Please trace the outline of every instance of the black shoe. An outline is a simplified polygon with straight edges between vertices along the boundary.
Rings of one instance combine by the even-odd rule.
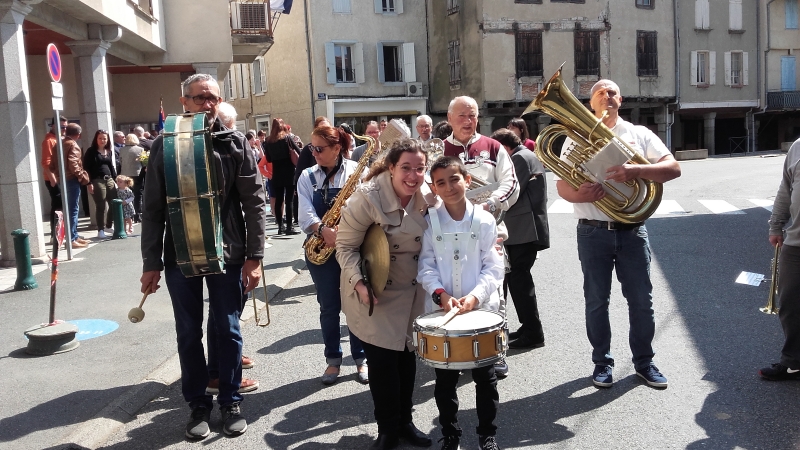
[[[437,442],[442,442],[441,450],[459,450],[460,448],[459,446],[460,440],[459,436],[445,436]]]
[[[281,223],[282,224],[278,224],[278,228],[277,235],[281,235],[285,233],[285,228],[283,224]]]
[[[479,436],[479,448],[482,450],[500,450],[500,449],[495,440],[495,436]]]
[[[295,230],[294,226],[292,225],[288,225],[285,232],[285,235],[296,235],[300,233],[299,231]]]
[[[522,331],[521,329],[516,331],[508,333],[508,337],[509,341],[518,339],[519,338],[523,335]]]
[[[763,368],[759,371],[759,375],[766,380],[775,381],[800,380],[800,370],[796,369],[792,369],[779,363],[775,364],[772,364],[771,367]]]
[[[383,450],[386,449],[391,449],[395,448],[399,445],[399,441],[398,436],[384,433],[379,433],[378,437],[370,448]]]
[[[211,410],[204,406],[198,406],[192,410],[190,422],[186,425],[185,435],[188,439],[199,440],[206,438],[210,434],[209,423]]]
[[[426,435],[418,429],[412,422],[400,426],[400,437],[407,441],[411,444],[418,447],[428,447],[432,445],[432,440]]]
[[[220,408],[221,412],[221,419],[223,423],[223,430],[226,435],[231,436],[238,436],[244,433],[247,428],[246,420],[241,416],[239,404],[238,402],[223,406]]]
[[[537,341],[524,335],[520,337],[509,342],[508,347],[514,349],[540,348],[544,346],[544,341]]]
[[[508,365],[503,358],[494,364],[495,375],[499,379],[505,379],[508,375],[509,369]]]

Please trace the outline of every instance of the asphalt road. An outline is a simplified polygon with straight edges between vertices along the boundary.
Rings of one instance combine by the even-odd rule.
[[[652,389],[635,376],[627,343],[627,309],[616,282],[611,305],[616,384],[611,389],[594,389],[589,378],[593,368],[584,329],[582,280],[575,244],[575,218],[561,213],[550,214],[551,249],[542,252],[533,270],[547,346],[508,355],[511,375],[499,383],[498,442],[502,448],[708,448],[708,449],[800,449],[799,410],[796,407],[800,383],[775,383],[758,379],[757,369],[777,361],[783,337],[776,317],[764,315],[757,310],[767,302],[766,284],[759,288],[733,283],[741,270],[767,273],[773,250],[767,245],[768,210],[750,200],[773,200],[784,156],[717,158],[683,163],[683,176],[665,185],[664,200],[675,200],[685,212],[655,215],[647,222],[653,252],[652,277],[657,326],[655,363],[669,379],[669,389]],[[346,355],[343,376],[335,386],[322,387],[319,378],[325,367],[313,284],[304,270],[271,303],[272,325],[260,329],[251,320],[244,325],[245,348],[258,364],[244,374],[260,380],[260,389],[245,396],[243,412],[251,425],[244,436],[226,439],[222,434],[217,410],[212,414],[212,435],[200,444],[186,442],[182,433],[189,411],[180,395],[179,383],[171,383],[105,442],[104,449],[193,448],[358,449],[369,447],[377,432],[368,388],[356,382],[352,361]],[[122,325],[119,331],[97,340],[96,348],[86,343],[79,350],[53,358],[21,358],[8,350],[20,347],[21,330],[37,321],[19,319],[31,304],[16,294],[0,295],[15,327],[1,327],[0,370],[5,382],[0,387],[7,401],[0,404],[0,448],[53,448],[125,388],[140,381],[144,360],[167,360],[175,352],[170,312],[163,295],[141,325],[154,328],[151,334]],[[121,251],[106,261],[87,251],[81,270],[98,270],[98,286],[73,286],[68,292],[79,292],[64,303],[90,303],[98,311],[115,309],[117,317],[136,300],[133,295],[113,295],[117,290],[131,292],[135,283],[108,286],[124,266],[133,273],[140,269],[133,256]],[[414,422],[434,439],[440,438],[433,399],[433,369],[418,363]],[[469,374],[463,375],[459,389],[464,448],[477,448],[477,422]],[[740,212],[716,215],[708,208],[709,200],[724,200]],[[61,387],[72,390],[51,399],[40,391],[53,377]],[[519,324],[511,307],[509,319],[512,330]],[[98,352],[101,339],[117,342]],[[558,199],[550,179],[550,204]],[[345,355],[349,354],[347,339],[342,340]]]

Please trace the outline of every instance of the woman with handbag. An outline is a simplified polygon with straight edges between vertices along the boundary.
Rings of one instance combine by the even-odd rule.
[[[424,312],[425,291],[416,279],[422,237],[427,225],[424,215],[433,203],[432,198],[426,199],[420,189],[424,186],[427,156],[418,140],[404,139],[394,143],[384,158],[373,165],[363,184],[359,186],[343,208],[336,239],[336,257],[341,267],[340,279],[342,306],[350,331],[361,340],[369,365],[369,383],[379,435],[372,448],[382,449],[395,448],[401,438],[416,446],[430,446],[432,441],[413,424],[411,412],[416,370],[414,345],[411,340],[413,321]],[[369,294],[359,267],[361,260],[360,247],[371,224],[378,224],[387,235],[390,255],[389,277],[384,290],[374,301],[374,308],[370,307]]]
[[[287,128],[282,119],[276,117],[272,123],[271,133],[264,144],[265,156],[268,162],[272,163],[272,178],[270,182],[270,195],[275,198],[274,213],[278,227],[278,234],[293,235],[300,234],[294,228],[293,219],[294,173],[298,158],[299,149],[289,135]],[[285,227],[283,214],[285,209]]]
[[[96,210],[95,219],[98,232],[97,237],[101,239],[106,237],[105,231],[113,232],[112,225],[113,221],[112,206],[112,200],[117,198],[116,185],[115,180],[117,176],[116,165],[113,159],[113,147],[108,132],[99,129],[95,134],[91,145],[84,155],[83,160],[84,169],[88,172],[91,182],[88,189],[94,201]]]

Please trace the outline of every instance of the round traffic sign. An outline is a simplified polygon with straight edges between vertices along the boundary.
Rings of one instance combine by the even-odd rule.
[[[60,55],[58,50],[56,46],[52,43],[48,44],[46,53],[47,57],[48,70],[50,75],[53,82],[60,82],[61,77],[62,73],[62,67]]]

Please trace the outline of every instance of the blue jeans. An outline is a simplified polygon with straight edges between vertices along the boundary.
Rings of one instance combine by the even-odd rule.
[[[165,279],[172,302],[176,326],[178,349],[181,368],[182,393],[191,408],[203,405],[211,410],[213,396],[205,394],[209,379],[202,340],[203,334],[202,328],[204,307],[203,280],[205,280],[209,295],[209,314],[214,316],[216,338],[214,343],[209,335],[208,346],[216,348],[219,370],[220,385],[217,403],[222,406],[241,401],[243,397],[237,392],[240,386],[242,370],[241,363],[242,341],[239,323],[243,292],[241,277],[242,265],[226,265],[225,273],[198,277],[185,277],[177,267],[165,268]]]
[[[70,221],[70,229],[66,234],[71,241],[75,241],[78,237],[77,225],[78,219],[80,201],[81,191],[81,183],[76,179],[66,179],[67,201],[67,209]]]
[[[317,300],[320,305],[320,324],[325,347],[324,354],[329,365],[341,365],[343,353],[340,342],[341,338],[340,327],[341,297],[339,286],[341,270],[334,254],[322,265],[315,265],[306,259],[306,263],[317,291]],[[351,354],[357,365],[363,364],[365,356],[361,340],[351,332],[349,333]]]
[[[634,366],[638,371],[651,365],[654,352],[651,346],[655,330],[654,313],[652,305],[652,285],[650,279],[650,267],[651,255],[647,231],[645,225],[629,230],[610,230],[589,225],[578,224],[577,231],[578,251],[584,277],[584,286],[586,325],[588,338],[593,348],[592,359],[596,365],[615,365],[610,351],[611,333],[609,310],[612,275],[614,269],[628,304],[629,316],[629,344],[632,352]]]

